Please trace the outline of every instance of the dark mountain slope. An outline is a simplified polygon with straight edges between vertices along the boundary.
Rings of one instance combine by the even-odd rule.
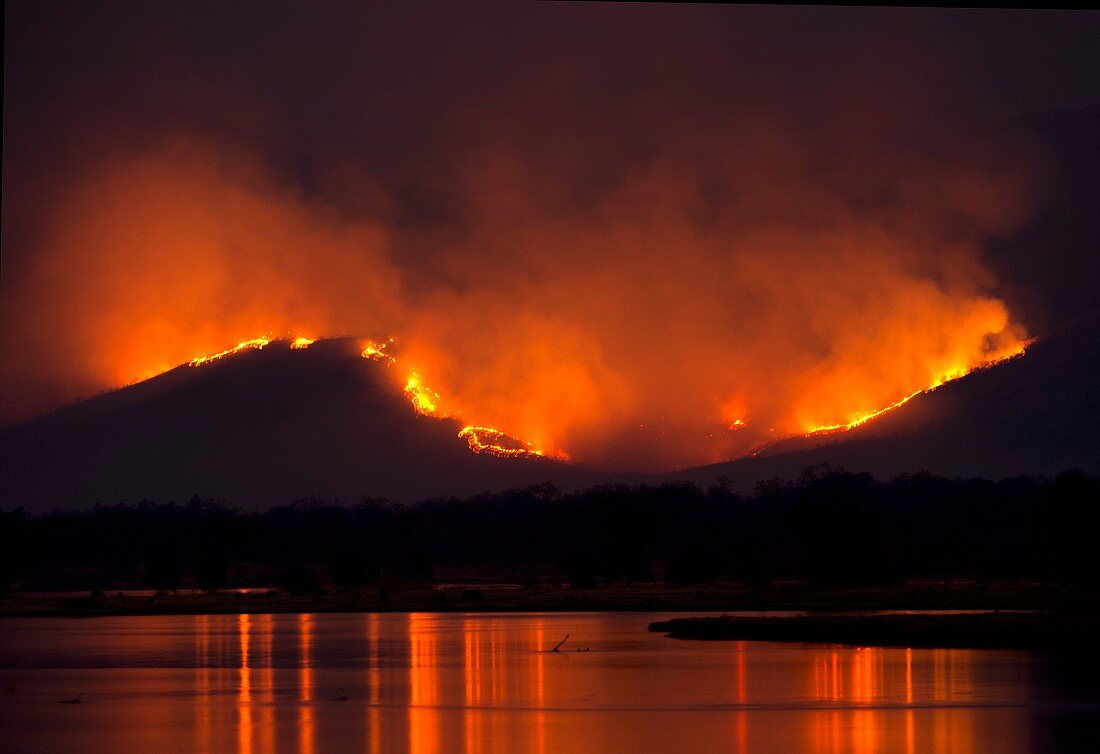
[[[827,463],[854,471],[867,471],[882,478],[924,469],[939,475],[998,479],[1023,474],[1053,474],[1069,468],[1080,468],[1095,474],[1100,472],[1100,315],[1092,313],[1036,342],[1024,356],[979,371],[940,387],[866,424],[846,432],[787,440],[769,447],[755,457],[682,471],[665,476],[708,485],[725,476],[736,488],[748,488],[761,479],[796,476],[805,466]]]
[[[384,373],[385,365],[360,359],[352,340],[326,340],[298,352],[279,342],[199,367],[182,366],[156,378],[81,403],[21,425],[0,430],[0,508],[23,506],[32,511],[144,500],[183,501],[198,493],[257,509],[312,496],[354,501],[367,496],[408,502],[443,495],[463,496],[546,481],[568,490],[604,482],[690,480],[706,487],[725,476],[736,488],[748,489],[761,479],[797,476],[804,467],[825,463],[886,478],[924,468],[939,475],[1000,478],[1022,474],[1051,474],[1074,467],[1100,474],[1100,316],[1092,314],[1036,342],[1025,356],[967,375],[851,431],[783,441],[750,458],[650,477],[604,474],[545,459],[504,459],[471,453],[457,434],[457,422],[418,416]]]
[[[251,507],[267,507],[309,496],[334,497],[349,502],[368,496],[407,501],[443,495],[465,495],[546,481],[573,488],[595,480],[586,472],[547,459],[505,459],[473,454],[457,435],[457,422],[418,416],[383,372],[385,365],[361,359],[352,340],[325,340],[298,352],[279,342],[198,367],[181,366],[156,378],[94,398],[23,424],[0,430],[0,507],[38,510],[144,500],[185,501],[195,493]]]

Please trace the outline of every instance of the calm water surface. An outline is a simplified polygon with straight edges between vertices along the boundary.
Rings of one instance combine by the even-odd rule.
[[[356,614],[129,617],[94,619],[11,619],[0,622],[0,685],[10,690],[0,696],[0,750],[9,751],[430,752],[820,752],[1100,752],[1100,699],[1090,665],[1021,652],[855,648],[749,642],[684,642],[646,632],[647,623],[670,616],[653,613],[588,613],[584,614]],[[568,632],[570,638],[558,653],[547,652]],[[80,694],[81,704],[59,703]]]

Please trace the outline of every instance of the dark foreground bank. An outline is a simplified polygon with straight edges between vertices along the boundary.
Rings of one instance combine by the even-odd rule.
[[[689,617],[651,623],[650,632],[664,632],[672,638],[706,640],[736,640],[823,643],[863,646],[961,648],[996,648],[1056,650],[1094,646],[1100,627],[1100,616],[1093,614],[1070,614],[1058,612],[997,612],[991,613],[823,615]]]
[[[1100,596],[1094,591],[1069,590],[1049,582],[994,582],[920,580],[876,588],[815,588],[803,583],[779,583],[766,588],[750,588],[735,582],[681,586],[655,582],[581,588],[556,585],[525,585],[514,583],[445,583],[388,581],[373,587],[352,590],[324,589],[300,594],[282,589],[231,589],[211,591],[13,593],[0,598],[0,616],[94,616],[117,615],[373,612],[517,612],[620,611],[727,612],[731,611],[827,613],[862,611],[943,610],[1026,611],[1089,613],[1100,603]]]

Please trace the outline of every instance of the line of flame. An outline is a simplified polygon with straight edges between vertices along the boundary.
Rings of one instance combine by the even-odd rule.
[[[514,448],[500,443],[505,438],[513,439],[504,432],[495,428],[473,425],[467,425],[460,430],[457,436],[466,441],[471,451],[478,454],[486,453],[500,457],[540,457],[544,454],[528,445],[524,448]],[[410,372],[403,390],[405,396],[418,414],[435,418],[451,418],[454,414],[444,407],[441,396],[429,387],[423,384],[419,371],[413,368]],[[368,340],[363,343],[362,358],[374,361],[384,361],[389,365],[395,365],[398,359],[386,349],[395,343],[392,338],[383,342]]]
[[[189,363],[190,366],[195,367],[215,361],[237,353],[248,348],[261,349],[272,341],[266,337],[259,337],[253,339],[242,341],[235,346],[231,348],[215,354],[194,358]]]
[[[810,427],[805,434],[810,435],[848,431],[882,415],[901,407],[919,395],[930,393],[948,382],[958,379],[972,373],[1023,355],[1026,349],[1034,341],[1033,339],[1017,345],[1011,352],[983,362],[971,368],[954,370],[940,375],[928,386],[918,390],[884,407],[868,412],[857,415],[847,422],[828,425]]]
[[[527,443],[525,448],[512,448],[500,444],[501,439],[507,437],[504,432],[490,427],[468,425],[458,432],[458,437],[465,439],[473,452],[478,454],[485,453],[501,457],[542,457],[543,453],[533,448]]]
[[[929,393],[946,383],[955,380],[975,371],[1021,356],[1034,340],[1030,340],[1016,346],[1011,352],[983,362],[970,369],[959,369],[943,373],[928,386],[917,390],[886,406],[853,416],[849,421],[828,425],[810,426],[805,435],[813,435],[848,431],[900,407],[922,394]],[[504,438],[514,439],[501,430],[487,426],[468,425],[459,430],[458,437],[467,441],[471,451],[478,454],[485,453],[501,457],[540,457],[545,454],[526,443],[522,448],[507,447],[499,442]],[[439,394],[422,383],[419,371],[412,369],[403,390],[404,394],[418,414],[438,418],[449,418],[454,414],[442,408],[442,400]],[[188,364],[194,368],[252,348],[260,350],[272,342],[267,336],[242,341],[235,346],[215,354],[193,358]],[[382,342],[364,341],[361,358],[395,365],[398,359],[386,350],[395,342],[392,338]],[[304,349],[315,343],[314,339],[297,337],[290,344],[291,349]],[[745,425],[744,419],[736,419],[727,424],[731,430]]]

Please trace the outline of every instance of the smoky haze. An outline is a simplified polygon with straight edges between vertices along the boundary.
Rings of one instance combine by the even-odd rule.
[[[73,398],[132,382],[256,335],[396,337],[399,386],[413,367],[453,411],[472,423],[494,426],[552,453],[605,468],[657,470],[736,457],[772,439],[844,422],[1016,348],[1028,334],[987,263],[985,247],[1024,224],[1047,180],[1042,149],[1004,119],[1022,105],[995,74],[996,44],[982,58],[977,16],[899,10],[541,5],[410,5],[397,9],[232,7],[190,5],[16,6],[7,17],[2,322],[4,419],[14,421]],[[996,15],[992,35],[1014,40],[1021,30]],[[1064,42],[1073,23],[1039,13]],[[1030,97],[1041,97],[1042,84],[1017,81]]]

